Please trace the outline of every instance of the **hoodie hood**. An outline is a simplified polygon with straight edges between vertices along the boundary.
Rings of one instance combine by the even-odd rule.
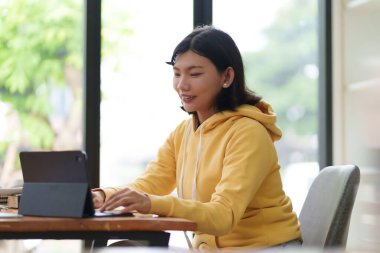
[[[263,101],[261,101],[254,106],[250,105],[242,105],[238,107],[235,111],[225,111],[215,114],[201,124],[202,133],[206,133],[225,121],[246,117],[253,119],[261,123],[267,130],[271,137],[273,141],[279,140],[281,138],[282,134],[281,130],[276,126],[277,116],[273,111],[271,105]]]

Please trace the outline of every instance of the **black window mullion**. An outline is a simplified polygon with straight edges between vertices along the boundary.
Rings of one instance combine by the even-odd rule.
[[[85,119],[84,134],[84,146],[88,156],[87,164],[88,168],[90,187],[98,187],[100,179],[99,177],[100,173],[100,91],[100,69],[101,47],[101,0],[85,0],[85,48],[84,63],[85,67],[84,80],[85,86],[84,90],[85,100],[84,114]]]
[[[201,25],[208,25],[212,24],[212,0],[194,0],[193,3],[193,26],[195,27]]]
[[[325,167],[333,164],[333,139],[332,102],[332,28],[332,5],[330,0],[319,0],[319,78],[319,96],[318,100],[319,116],[319,127],[318,137],[319,143],[318,148],[319,164],[321,169]]]

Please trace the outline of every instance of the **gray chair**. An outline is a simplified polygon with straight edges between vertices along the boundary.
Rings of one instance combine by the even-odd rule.
[[[300,213],[299,218],[303,239],[303,247],[323,248],[332,247],[338,247],[345,248],[346,244],[351,214],[355,200],[360,180],[360,172],[358,167],[354,165],[344,165],[340,166],[330,166],[322,169],[313,182],[310,188]]]

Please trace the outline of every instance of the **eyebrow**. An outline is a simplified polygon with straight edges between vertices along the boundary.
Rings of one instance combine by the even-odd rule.
[[[195,68],[203,68],[203,66],[197,65],[192,65],[188,67],[187,66],[186,70],[191,70]],[[174,70],[178,70],[180,69],[174,66],[173,67]]]

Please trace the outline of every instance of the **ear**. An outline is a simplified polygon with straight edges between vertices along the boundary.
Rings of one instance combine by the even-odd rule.
[[[226,88],[230,87],[234,79],[235,73],[232,67],[227,67],[227,69],[223,72],[223,76],[224,80],[222,87],[225,88]]]

